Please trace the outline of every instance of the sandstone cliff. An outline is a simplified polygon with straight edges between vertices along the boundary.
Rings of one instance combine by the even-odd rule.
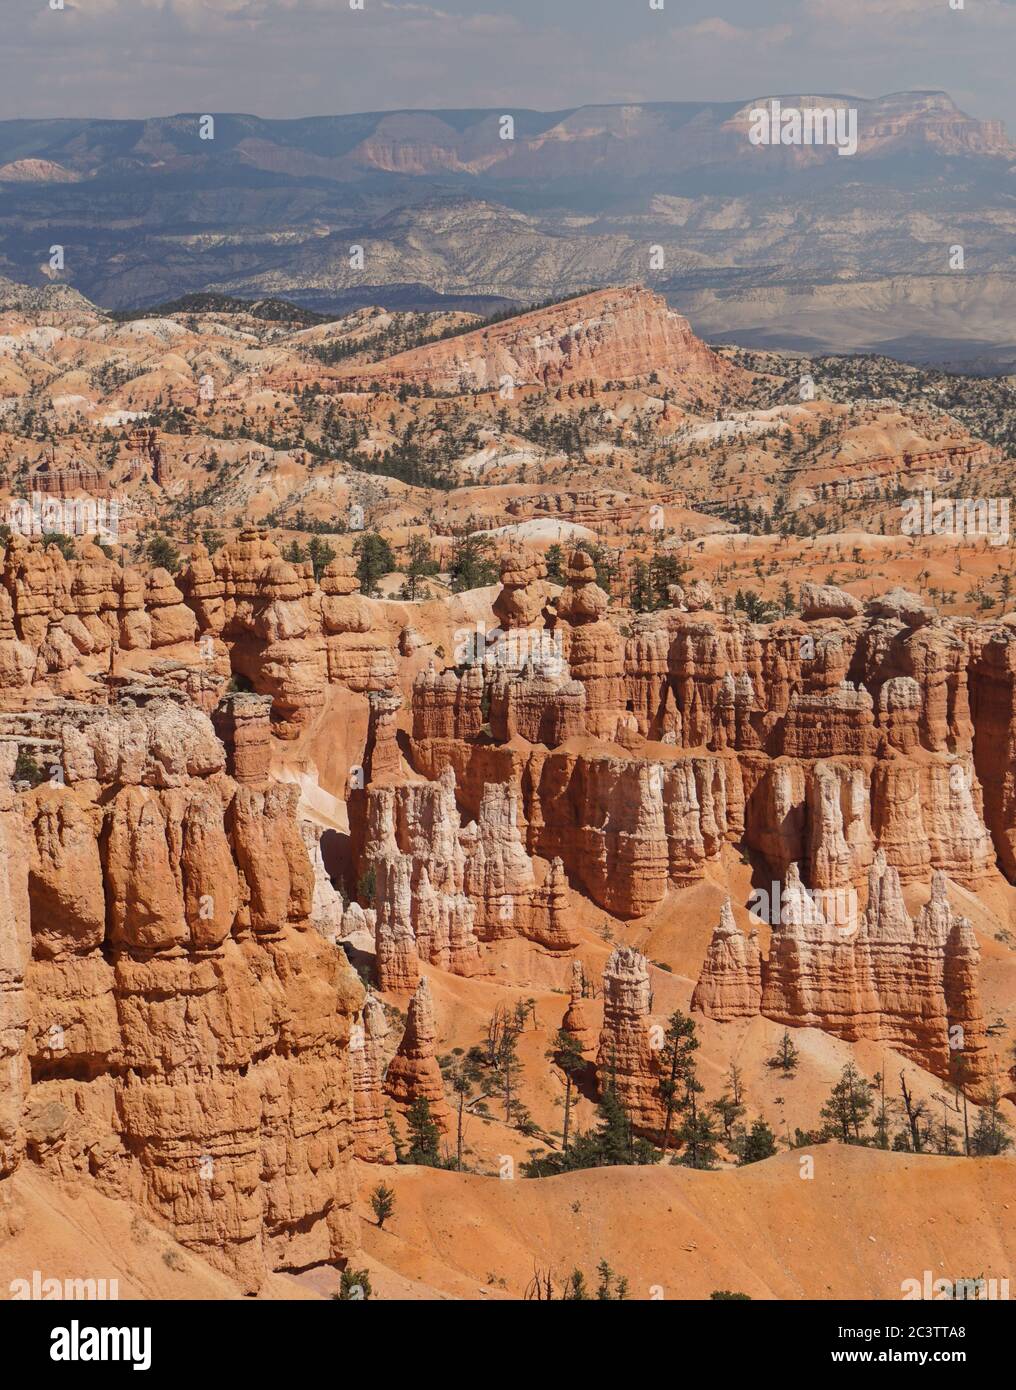
[[[123,706],[62,729],[61,777],[20,797],[20,812],[2,812],[3,826],[20,819],[28,836],[27,885],[4,885],[7,894],[29,894],[32,954],[26,975],[29,1034],[19,1043],[16,1013],[2,1035],[15,1076],[33,1079],[25,1101],[25,1130],[32,1159],[58,1176],[91,1178],[110,1194],[133,1202],[251,1292],[273,1271],[341,1257],[354,1243],[347,1172],[352,1140],[348,1039],[363,992],[341,955],[311,928],[314,879],[295,816],[295,789],[270,783],[240,785],[225,773],[225,754],[205,714],[158,699],[141,708]],[[4,999],[16,1007],[18,925],[24,914],[5,912]],[[8,1166],[18,1133],[5,1114],[3,1160]]]

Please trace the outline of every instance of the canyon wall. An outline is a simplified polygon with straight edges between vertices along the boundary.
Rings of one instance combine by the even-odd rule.
[[[939,617],[922,598],[896,589],[863,605],[830,586],[807,585],[799,616],[762,624],[711,611],[702,585],[674,595],[681,606],[635,617],[622,636],[588,553],[573,551],[556,591],[540,558],[517,550],[505,555],[489,641],[460,667],[418,669],[405,711],[398,687],[401,654],[358,592],[350,560],[333,561],[317,585],[308,565],[288,565],[258,531],[246,531],[211,559],[197,546],[175,582],[159,569],[144,579],[88,546],[76,562],[16,539],[7,546],[0,588],[0,677],[11,706],[27,691],[50,691],[50,701],[31,727],[0,715],[0,730],[43,759],[66,756],[53,680],[83,658],[114,663],[117,651],[166,647],[174,656],[111,684],[143,710],[171,696],[214,715],[216,762],[200,775],[232,790],[221,810],[237,872],[245,876],[246,838],[265,833],[248,799],[263,796],[292,862],[312,865],[303,916],[329,941],[374,932],[380,987],[414,992],[424,965],[466,976],[487,971],[487,946],[517,936],[549,955],[568,955],[579,942],[569,895],[577,892],[622,921],[658,911],[670,891],[722,871],[726,845],[753,856],[764,881],[799,882],[814,892],[871,894],[872,874],[917,887],[951,882],[976,892],[1016,870],[1016,799],[1011,768],[1016,740],[1016,627]],[[906,1025],[908,1006],[874,918],[844,958],[841,940],[785,941],[778,929],[767,962],[723,927],[710,948],[695,998],[718,1020],[761,1011],[895,1044],[941,1074],[950,1057],[942,1038],[957,1022],[972,1038],[973,1085],[984,1081],[975,991],[978,953],[969,925],[914,926],[900,950],[925,962],[907,988],[930,990],[941,1023]],[[275,738],[291,739],[319,712],[330,681],[368,699],[368,733],[360,784],[349,791],[349,905],[334,893],[314,839],[290,845],[279,792],[260,789]],[[138,774],[109,761],[100,776],[85,753],[79,781],[98,785],[94,805],[60,813],[124,858],[140,832],[110,825],[111,804],[142,823]],[[806,981],[829,963],[850,978],[839,1001]],[[105,994],[102,972],[95,963],[81,967],[83,998]],[[293,923],[273,888],[261,916]],[[222,696],[229,672],[245,677],[255,691]],[[108,1051],[97,1005],[90,1058]],[[163,824],[183,824],[184,811],[159,805]],[[116,902],[130,887],[126,871],[109,885]],[[80,798],[70,778],[66,788],[31,795]],[[86,914],[79,932],[87,943],[100,928]],[[795,963],[782,996],[778,987],[785,958]]]
[[[348,1168],[353,1135],[348,1035],[363,992],[343,956],[311,926],[315,879],[296,817],[296,789],[251,775],[242,784],[226,773],[226,753],[203,711],[164,697],[139,708],[128,703],[66,719],[60,731],[60,757],[49,780],[19,795],[12,811],[10,791],[0,794],[0,834],[23,844],[0,871],[1,1057],[12,1081],[0,1111],[0,1177],[12,1168],[24,1144],[32,1160],[59,1178],[89,1176],[108,1194],[131,1202],[251,1293],[270,1272],[341,1258],[355,1246]],[[29,921],[32,949],[25,969]]]

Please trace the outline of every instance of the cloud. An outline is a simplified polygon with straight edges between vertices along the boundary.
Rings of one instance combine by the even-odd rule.
[[[701,39],[714,40],[718,43],[740,45],[769,45],[784,42],[793,35],[793,28],[789,24],[751,28],[734,25],[719,17],[709,17],[686,27],[672,30],[669,37],[674,40]]]
[[[867,96],[910,87],[976,92],[977,115],[1016,118],[1007,46],[994,31],[1014,25],[1014,0],[966,0],[965,11],[950,11],[946,0],[765,0],[672,0],[664,11],[650,11],[647,4],[592,4],[584,0],[365,0],[364,11],[350,11],[347,0],[66,0],[67,10],[55,13],[36,0],[30,6],[4,5],[5,81],[0,87],[0,116],[149,115],[185,110],[250,110],[267,117],[411,107],[525,106],[539,109],[638,100],[736,100],[767,91],[848,91]]]

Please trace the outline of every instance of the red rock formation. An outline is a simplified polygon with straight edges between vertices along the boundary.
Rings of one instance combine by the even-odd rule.
[[[348,1033],[363,992],[342,957],[309,927],[313,877],[295,820],[295,788],[240,786],[224,772],[225,757],[206,715],[155,699],[143,708],[105,711],[79,727],[64,725],[63,784],[45,785],[23,798],[32,841],[28,862],[33,954],[28,977],[32,1024],[25,1051],[32,1068],[31,1106],[47,1123],[33,1126],[33,1159],[60,1176],[89,1175],[110,1195],[131,1201],[251,1292],[269,1271],[339,1258],[353,1247],[347,1165],[351,1141]]]
[[[432,997],[427,978],[422,977],[410,1003],[405,1031],[396,1053],[389,1065],[385,1080],[385,1090],[400,1110],[407,1111],[416,1100],[427,1100],[432,1118],[443,1134],[451,1131],[451,1114],[445,1098],[442,1078],[435,1054],[436,1028]]]
[[[390,690],[396,685],[397,663],[388,639],[374,631],[370,606],[360,595],[354,557],[346,556],[330,562],[321,579],[320,615],[326,653],[328,679],[358,693]]]
[[[273,696],[273,731],[282,738],[295,737],[321,707],[328,683],[339,683],[358,693],[392,691],[397,680],[396,657],[389,639],[372,631],[371,608],[359,595],[354,561],[349,556],[333,560],[324,571],[319,590],[310,571],[282,560],[276,547],[259,531],[250,528],[216,553],[211,563],[202,547],[195,547],[179,578],[180,587],[203,632],[225,641],[234,670],[246,677],[258,692]]]
[[[561,634],[563,658],[568,662],[572,677],[585,688],[585,723],[590,734],[598,738],[613,739],[625,708],[624,673],[624,642],[615,626],[606,619],[609,597],[597,584],[595,567],[587,552],[577,550],[570,558],[565,587],[557,600],[555,635]]]
[[[511,552],[501,560],[500,570],[501,588],[492,605],[492,610],[503,633],[543,627],[542,612],[550,592],[546,579],[546,566],[541,557],[523,552]]]
[[[1016,632],[1009,626],[998,625],[978,634],[974,640],[970,668],[970,710],[975,731],[974,754],[977,775],[984,789],[984,813],[1002,869],[1011,882],[1016,881]]]
[[[802,888],[793,865],[783,892],[781,920],[774,924],[770,954],[763,966],[762,1014],[786,1026],[814,1026],[850,1041],[866,1040],[894,1046],[940,1077],[948,1078],[954,1053],[960,1048],[965,1058],[965,1086],[975,1096],[983,1092],[988,1073],[984,1028],[976,984],[978,949],[970,924],[952,913],[947,900],[945,875],[938,871],[933,877],[931,898],[915,923],[906,911],[898,872],[879,850],[869,874],[868,903],[858,929],[827,921]]]
[[[313,874],[313,892],[310,921],[319,934],[334,945],[344,936],[343,922],[345,911],[342,895],[336,890],[326,869],[321,848],[322,827],[303,819],[300,824],[301,834]]]
[[[246,692],[226,695],[212,714],[214,729],[226,752],[226,771],[239,783],[246,785],[260,785],[268,776],[271,757],[271,727],[270,722],[271,698]]]
[[[720,921],[714,932],[691,1002],[691,1011],[699,1011],[718,1022],[727,1022],[735,1018],[755,1017],[760,1011],[762,993],[761,972],[761,955],[756,931],[746,938],[736,927],[728,898],[722,907]]]
[[[428,385],[440,391],[497,390],[506,376],[518,387],[534,381],[547,386],[586,380],[630,380],[655,374],[680,392],[686,387],[696,394],[738,385],[744,378],[741,372],[718,357],[693,335],[686,319],[668,308],[662,296],[638,286],[598,291],[436,343],[412,349],[362,369],[359,375],[393,388],[407,382]]]
[[[456,974],[471,975],[481,968],[480,942],[524,936],[553,952],[568,951],[578,940],[569,918],[567,877],[561,861],[550,864],[541,878],[526,850],[518,814],[519,794],[511,783],[491,782],[484,784],[476,821],[462,826],[456,803],[454,773],[447,767],[436,781],[368,789],[362,836],[365,865],[374,867],[379,981],[384,989],[413,989],[420,959]]]
[[[830,585],[823,585],[807,582],[801,585],[799,606],[802,618],[806,621],[810,621],[827,618],[850,618],[858,616],[863,612],[863,606],[859,600],[847,592]]]
[[[448,772],[435,782],[372,788],[367,793],[364,835],[368,864],[375,872],[377,966],[379,983],[382,989],[408,990],[416,987],[421,960],[458,974],[471,975],[479,968],[479,950],[475,928],[476,908],[466,885],[467,850],[455,800],[454,777]]]
[[[196,620],[193,613],[184,602],[183,595],[165,569],[157,568],[148,575],[146,598],[146,606],[151,622],[151,646],[158,647],[193,641],[197,632]]]
[[[368,694],[369,716],[367,741],[364,757],[364,772],[367,783],[375,784],[400,776],[402,762],[397,739],[397,716],[402,704],[400,692],[372,691]]]
[[[550,950],[557,952],[566,952],[578,945],[579,935],[571,916],[568,898],[568,881],[563,861],[557,857],[551,863],[542,884],[534,890],[528,921],[524,928],[527,937]]]
[[[562,1022],[562,1030],[573,1038],[584,1055],[591,1058],[598,1044],[598,1035],[595,1027],[592,1003],[585,996],[585,979],[584,968],[581,961],[573,960],[572,967],[569,1003]]]
[[[650,1029],[650,988],[646,958],[631,947],[618,947],[612,953],[604,970],[603,983],[604,1015],[596,1059],[597,1077],[600,1094],[613,1087],[637,1131],[653,1134],[663,1130],[665,1114],[659,1091],[659,1077]]]
[[[386,991],[410,991],[415,989],[419,981],[420,958],[413,926],[412,864],[407,856],[380,856],[375,862],[376,946],[375,966],[379,988]]]
[[[388,1030],[384,1007],[375,995],[367,994],[360,1017],[353,1025],[349,1045],[352,1082],[354,1150],[356,1157],[366,1162],[391,1164],[396,1161],[395,1145],[388,1124],[384,1092],[384,1045]]]
[[[668,883],[685,884],[700,876],[706,861],[717,858],[725,840],[737,838],[744,822],[740,778],[735,765],[716,755],[656,762],[642,758],[557,753],[544,757],[529,814],[531,839],[540,855],[561,858],[570,874],[593,900],[618,917],[640,917],[663,899]]]

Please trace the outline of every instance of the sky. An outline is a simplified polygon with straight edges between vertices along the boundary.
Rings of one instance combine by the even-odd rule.
[[[1016,0],[445,0],[437,6],[410,0],[0,0],[0,117],[142,117],[187,112],[241,112],[280,117],[410,108],[489,107],[552,110],[592,103],[680,100],[740,100],[777,93],[876,95],[911,89],[944,89],[970,115],[1002,120],[1016,136]]]

